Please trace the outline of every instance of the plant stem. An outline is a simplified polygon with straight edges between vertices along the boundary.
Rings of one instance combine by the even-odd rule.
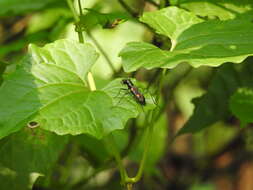
[[[96,46],[101,53],[104,57],[110,67],[113,72],[114,73],[116,73],[117,72],[113,65],[113,64],[109,57],[102,47],[99,43],[88,30],[87,33],[92,41]]]
[[[80,25],[79,22],[80,21],[79,16],[77,12],[74,7],[72,0],[66,0],[71,11],[73,15],[75,22],[75,23],[77,30],[79,41],[80,43],[84,43],[84,40],[82,32],[79,28],[80,28],[79,25]],[[82,15],[82,11],[81,4],[80,0],[78,0],[79,9],[80,11],[80,15]]]
[[[140,180],[142,176],[144,168],[146,162],[149,149],[152,141],[153,131],[154,126],[153,122],[153,118],[150,120],[152,120],[150,125],[147,130],[147,133],[145,141],[145,145],[142,159],[140,165],[139,169],[135,178],[135,180],[136,182]],[[151,113],[153,113],[152,111]]]
[[[164,8],[166,5],[166,0],[160,0],[160,9]]]
[[[126,178],[126,183],[132,184],[137,182],[141,179],[143,172],[144,168],[147,158],[148,153],[152,140],[154,124],[154,116],[153,112],[155,112],[156,111],[151,111],[149,116],[151,116],[148,118],[152,118],[149,120],[151,120],[149,125],[146,130],[147,130],[145,140],[145,145],[140,166],[135,177],[130,178]]]
[[[75,22],[78,23],[79,21],[79,16],[76,11],[73,4],[72,0],[66,0],[69,7],[73,15]]]
[[[79,16],[77,12],[74,7],[72,0],[66,0],[70,9],[72,12],[75,22],[77,29],[78,36],[79,40],[80,43],[84,43],[84,39],[82,30],[80,30],[80,25],[79,20],[80,22]],[[95,82],[93,76],[91,72],[89,72],[87,76],[88,85],[91,91],[97,90],[96,89],[96,87]],[[82,9],[81,0],[78,0],[78,4],[80,15],[81,17],[82,15]]]
[[[81,30],[79,25],[77,22],[76,26],[78,30],[77,29],[79,41],[80,43],[84,43],[84,39],[82,30]],[[82,15],[82,11],[81,0],[78,0],[79,13],[81,17]]]
[[[125,183],[125,179],[127,178],[127,174],[123,164],[122,161],[120,154],[115,143],[115,142],[114,138],[112,134],[109,134],[108,136],[104,138],[107,145],[108,145],[109,151],[113,154],[113,158],[114,157],[120,171],[121,180],[124,185]]]
[[[127,184],[127,190],[132,190],[132,185],[133,187],[132,183],[128,183],[130,184]]]
[[[161,108],[158,106],[157,108],[150,112],[149,118],[147,119],[150,119],[149,125],[147,128],[147,130],[145,140],[145,145],[143,154],[139,169],[136,176],[132,178],[127,178],[126,181],[127,183],[132,184],[137,182],[141,179],[145,165],[147,158],[148,152],[150,148],[150,146],[152,142],[152,138],[154,129],[154,125],[155,121],[157,121],[158,118],[157,115],[159,112]],[[160,82],[158,88],[158,92],[160,92],[162,88],[163,81],[166,74],[166,69],[163,69],[162,72],[159,72],[161,77],[160,78]],[[160,100],[160,98],[158,101],[159,104]]]
[[[78,0],[79,13],[81,17],[82,15],[82,11],[81,0]]]
[[[137,17],[138,15],[138,13],[137,13],[130,8],[125,2],[124,0],[118,0],[118,1],[125,10],[134,17]]]
[[[78,32],[78,36],[79,40],[80,43],[84,43],[84,38],[82,32]]]
[[[140,165],[140,166],[135,177],[126,179],[126,183],[132,184],[137,182],[141,179],[145,165],[146,162],[149,149],[152,142],[152,139],[154,127],[154,123],[157,121],[158,117],[157,117],[160,112],[161,112],[161,109],[158,105],[157,108],[148,113],[150,113],[148,116],[149,123],[147,128],[145,129],[147,130],[145,140],[145,145],[142,158]],[[160,92],[162,88],[162,83],[163,85],[164,78],[167,73],[167,71],[168,70],[164,69],[161,71],[156,73],[160,75],[160,82],[158,86],[157,91]],[[158,103],[159,105],[161,97],[159,98]]]

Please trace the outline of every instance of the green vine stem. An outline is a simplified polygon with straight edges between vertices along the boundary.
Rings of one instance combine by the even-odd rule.
[[[80,20],[80,18],[76,24],[78,34],[79,40],[80,43],[84,43],[84,39],[82,30],[80,29],[81,27],[79,23]],[[82,9],[81,0],[78,0],[78,4],[80,17],[82,16]]]
[[[133,184],[132,183],[128,183],[127,186],[127,190],[132,190]]]
[[[156,109],[150,112],[149,111],[148,117],[150,121],[147,128],[146,129],[145,145],[142,157],[140,164],[140,166],[135,177],[127,177],[125,180],[125,182],[129,185],[127,186],[128,190],[131,190],[132,184],[133,184],[139,181],[141,178],[142,177],[146,162],[149,149],[152,142],[153,130],[154,128],[155,114],[158,108],[156,108]]]
[[[141,179],[145,165],[147,158],[148,152],[151,144],[151,140],[152,138],[155,118],[154,116],[156,112],[157,109],[156,109],[148,113],[148,119],[150,119],[149,125],[146,130],[145,145],[142,158],[139,169],[138,170],[136,176],[131,178],[129,177],[128,176],[123,164],[122,159],[116,145],[114,138],[111,134],[104,138],[105,142],[107,145],[116,161],[117,164],[120,171],[121,179],[122,184],[127,186],[127,190],[132,190],[132,188],[133,184],[137,182]],[[74,7],[72,0],[66,0],[70,9],[72,12],[77,30],[76,30],[78,34],[79,40],[80,43],[84,43],[84,40],[82,30],[79,30],[80,26],[80,22],[79,24],[80,19],[78,14]],[[87,77],[88,83],[90,90],[96,90],[96,86],[92,74],[89,72]],[[81,2],[82,1],[78,0],[78,4],[80,13],[81,16],[82,14],[82,9]]]
[[[132,190],[132,185],[140,180],[143,174],[143,172],[147,158],[148,152],[150,148],[152,142],[152,138],[154,130],[154,124],[157,120],[159,117],[160,109],[162,109],[158,106],[157,105],[157,108],[151,111],[148,115],[149,123],[147,129],[145,140],[145,145],[143,154],[139,169],[138,170],[136,176],[131,178],[126,178],[126,183],[131,184],[129,187],[127,185],[128,190]],[[162,89],[162,85],[165,77],[167,73],[167,69],[163,69],[161,73],[160,71],[160,78],[159,85],[157,90],[159,93]],[[160,100],[161,102],[161,97],[158,97],[158,104],[159,106]]]
[[[166,5],[166,0],[160,0],[160,9],[164,8]]]
[[[106,137],[105,136],[105,141],[108,146],[110,149],[118,165],[119,171],[120,169],[121,179],[123,184],[125,183],[124,181],[127,176],[120,154],[116,147],[115,142],[112,135],[111,134]],[[84,41],[83,34],[81,30],[79,30],[80,26],[79,21],[80,21],[79,16],[74,7],[72,0],[66,0],[72,12],[73,16],[74,17],[76,26],[78,30],[77,31],[80,43],[84,43]],[[96,87],[93,76],[92,75],[90,71],[87,76],[88,84],[91,91],[96,90]],[[81,16],[82,14],[82,9],[81,2],[82,1],[78,0],[78,4],[80,13]]]
[[[88,31],[86,31],[91,40],[96,46],[97,48],[103,56],[107,62],[113,73],[113,74],[117,73],[117,71],[113,64],[113,63],[103,48],[100,44],[91,33],[91,32],[87,30]]]
[[[133,10],[132,11],[132,7],[131,9],[124,0],[118,0],[118,1],[125,10],[127,10],[127,12],[131,14],[133,17],[137,17],[138,15],[138,13]]]
[[[66,0],[69,7],[73,15],[75,22],[78,23],[80,19],[79,20],[79,16],[74,7],[72,0]]]
[[[111,133],[105,137],[104,140],[109,150],[113,155],[113,156],[115,159],[119,169],[120,170],[121,182],[124,186],[125,183],[125,179],[127,178],[127,173],[125,169],[123,164],[122,159],[119,152],[114,139],[113,135]]]
[[[77,31],[79,40],[80,43],[84,43],[84,39],[82,30],[80,30],[80,22],[79,24],[80,19],[78,14],[75,8],[72,0],[66,0],[69,7],[72,13],[74,18]],[[91,91],[92,91],[96,90],[96,86],[95,83],[93,76],[91,72],[89,72],[87,76],[88,85]],[[82,9],[81,0],[78,0],[78,4],[80,15],[81,17],[82,15]]]

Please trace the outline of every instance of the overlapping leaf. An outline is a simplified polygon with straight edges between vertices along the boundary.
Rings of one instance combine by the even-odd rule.
[[[203,22],[203,20],[195,16],[195,14],[186,11],[173,6],[168,8],[162,9],[158,11],[148,12],[144,13],[142,17],[141,16],[140,21],[146,23],[156,30],[157,33],[162,34],[169,37],[170,39],[175,40],[179,37],[182,32],[193,25],[198,23]]]
[[[31,129],[27,127],[27,128],[9,136],[3,139],[0,143],[0,166],[2,167],[0,175],[1,188],[10,188],[13,190],[28,189],[28,185],[32,183],[30,179],[32,174],[37,173],[44,174],[48,173],[57,160],[59,155],[63,150],[68,138],[65,136],[59,136],[50,132],[44,131],[39,128]]]
[[[98,138],[116,129],[122,129],[126,121],[131,117],[136,117],[139,113],[137,104],[131,96],[130,102],[117,104],[118,97],[114,98],[122,85],[119,80],[112,82],[104,90],[90,91],[86,86],[86,76],[91,67],[95,62],[98,56],[94,49],[89,44],[81,44],[67,40],[60,40],[41,48],[31,45],[29,49],[30,55],[22,62],[17,71],[7,77],[0,89],[0,138],[18,130],[25,126],[30,122],[35,122],[39,124],[41,128],[51,131],[61,135],[68,134],[76,135],[83,133],[87,133]]]
[[[199,131],[203,129],[220,120],[228,118],[231,114],[229,110],[229,99],[238,88],[243,87],[252,87],[253,81],[252,74],[253,76],[253,68],[251,63],[245,63],[242,67],[238,68],[231,64],[227,64],[222,66],[215,75],[211,82],[206,94],[201,97],[194,100],[195,106],[194,112],[193,114],[184,126],[179,132],[178,134],[190,133],[194,133]]]
[[[171,51],[166,51],[147,43],[139,42],[131,42],[121,51],[120,55],[122,58],[124,70],[130,72],[142,67],[149,69],[156,68],[174,68],[178,63],[186,62],[197,68],[202,65],[213,66],[218,66],[226,62],[230,62],[239,63],[249,56],[253,54],[252,46],[253,36],[252,32],[253,28],[253,23],[248,15],[242,16],[233,20],[228,20],[224,21],[214,20],[202,22],[194,15],[175,7],[170,7],[161,10],[148,13],[145,13],[141,19],[144,22],[148,24],[158,32],[171,38],[172,44]]]
[[[245,124],[253,122],[253,90],[249,88],[240,88],[242,89],[238,89],[238,91],[231,97],[230,102],[230,108],[233,114],[241,120],[243,124]]]
[[[78,104],[80,109],[80,103],[83,103],[90,93],[84,84],[85,76],[92,65],[96,61],[97,55],[91,46],[87,45],[82,45],[74,42],[63,40],[61,40],[55,43],[47,45],[43,48],[39,48],[34,45],[30,46],[30,56],[26,58],[16,72],[6,78],[0,89],[0,98],[1,102],[0,107],[0,137],[3,137],[22,128],[35,115],[38,123],[42,124],[42,120],[45,122],[41,126],[43,127],[61,134],[72,133],[78,133],[78,130],[70,128],[66,129],[66,121],[71,128],[74,124],[70,119],[81,117],[70,111],[72,110],[66,105],[69,103],[74,107]],[[78,100],[78,97],[85,97],[81,100]],[[42,119],[48,115],[50,115],[47,119]],[[85,112],[90,112],[86,108]],[[65,116],[61,114],[65,112]],[[79,134],[80,132],[80,124],[79,126]],[[53,112],[53,114],[48,114]]]
[[[253,2],[250,0],[239,0],[241,1],[233,0],[181,0],[176,4],[179,6],[183,8],[191,11],[198,15],[205,17],[206,16],[210,18],[214,18],[217,17],[222,20],[231,19],[232,19],[239,15],[239,14],[247,12],[252,10],[253,6]]]
[[[0,8],[1,6],[0,12],[0,16],[13,15],[21,14],[26,13],[31,11],[35,11],[40,10],[46,7],[50,6],[61,5],[65,5],[66,3],[65,1],[57,0],[42,0],[44,1],[38,0],[21,0],[23,1],[17,0],[1,0],[0,3]]]
[[[27,127],[18,132],[13,134],[2,141],[0,147],[1,145],[0,153],[1,155],[0,162],[3,166],[7,167],[12,170],[20,172],[32,172],[45,173],[51,168],[52,164],[56,161],[59,154],[63,149],[67,141],[67,136],[59,136],[53,133],[40,129],[40,127],[33,129]]]

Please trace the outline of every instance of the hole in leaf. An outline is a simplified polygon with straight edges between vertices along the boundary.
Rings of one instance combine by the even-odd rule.
[[[30,128],[34,128],[39,127],[39,123],[35,121],[31,121],[26,125]]]

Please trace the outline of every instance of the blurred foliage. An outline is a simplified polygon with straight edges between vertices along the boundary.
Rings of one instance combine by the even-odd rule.
[[[153,136],[147,158],[142,179],[134,188],[141,190],[162,190],[166,189],[185,190],[249,190],[253,189],[251,169],[253,165],[252,98],[253,87],[252,50],[252,18],[253,2],[249,0],[144,0],[139,1],[129,0],[81,0],[83,14],[80,18],[80,25],[84,35],[85,42],[91,43],[95,50],[100,55],[92,70],[99,94],[87,95],[92,99],[90,109],[98,132],[102,123],[106,123],[107,129],[111,130],[117,148],[130,175],[134,176],[139,166],[145,145],[145,130],[149,127],[147,123],[148,110],[158,107],[161,111],[155,122]],[[57,40],[65,38],[78,41],[77,25],[66,1],[56,0],[0,0],[0,108],[5,108],[0,110],[0,137],[6,136],[0,140],[0,189],[24,190],[28,189],[39,190],[61,189],[68,190],[122,189],[120,176],[110,148],[103,139],[97,139],[104,131],[97,133],[86,125],[89,120],[82,115],[78,121],[84,121],[85,125],[80,125],[80,131],[90,130],[89,134],[80,134],[75,127],[75,119],[80,112],[77,108],[83,105],[84,92],[75,106],[73,115],[64,125],[53,123],[65,115],[79,98],[69,98],[69,102],[53,106],[48,124],[44,125],[44,116],[40,118],[41,126],[33,128],[29,125],[30,117],[23,117],[26,112],[34,114],[34,98],[38,89],[28,85],[41,82],[37,77],[47,80],[48,85],[51,81],[73,82],[72,74],[61,74],[62,70],[47,70],[37,69],[32,79],[29,73],[26,79],[17,77],[24,65],[28,44],[33,43],[33,58],[29,61],[35,70],[41,62],[63,65],[68,63],[70,57],[75,60],[66,68],[71,69],[85,81],[85,77],[90,67],[85,65],[92,57],[86,49],[78,50],[79,45],[57,45]],[[143,108],[136,103],[131,95],[122,93],[118,94],[120,90],[122,77],[131,78],[136,86],[145,88],[149,86],[148,90],[139,89],[147,98],[147,106]],[[57,90],[44,91],[44,97],[38,100],[39,105],[47,99],[73,91],[58,86]],[[114,111],[105,106],[115,104],[117,108],[112,117],[107,115]],[[60,136],[64,133],[79,134],[74,136]],[[158,105],[152,101],[153,97],[160,100]],[[74,6],[78,11],[78,1],[74,0]],[[87,84],[82,84],[81,89],[88,89]],[[106,119],[96,119],[101,117],[106,114]],[[162,74],[162,68],[169,68]],[[86,74],[81,74],[83,67]],[[159,86],[161,92],[155,91]],[[21,110],[20,104],[24,105]]]
[[[206,94],[200,98],[194,100],[196,107],[194,113],[179,133],[180,134],[191,132],[197,132],[213,123],[223,119],[228,119],[231,115],[229,109],[229,99],[238,88],[243,87],[247,87],[247,86],[252,88],[252,65],[250,59],[243,64],[238,67],[231,64],[221,66],[213,78]],[[203,120],[199,120],[200,117]]]
[[[28,13],[34,11],[36,11],[44,9],[51,7],[67,6],[65,1],[57,0],[42,0],[44,1],[36,0],[25,0],[21,1],[17,0],[1,0],[0,3],[1,10],[0,11],[0,16],[7,16],[20,15]]]
[[[233,114],[239,118],[243,124],[244,125],[248,123],[252,123],[253,122],[252,111],[251,113],[253,102],[253,92],[251,87],[251,89],[243,88],[239,88],[231,98],[230,101],[230,108]]]

